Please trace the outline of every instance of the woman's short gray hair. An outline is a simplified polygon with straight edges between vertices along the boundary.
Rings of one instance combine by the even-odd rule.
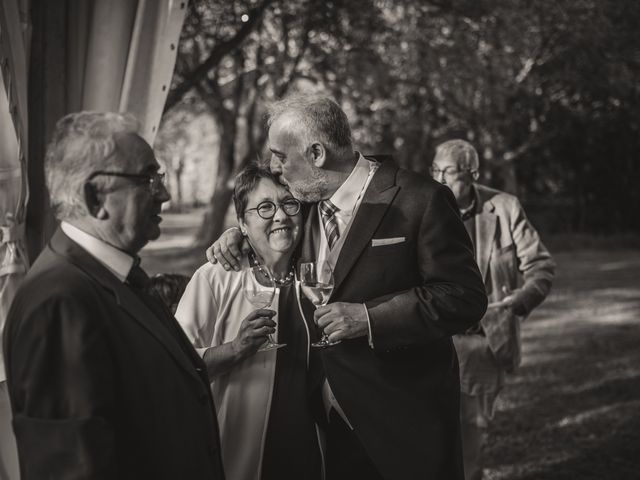
[[[49,190],[51,204],[60,220],[75,218],[87,214],[84,198],[84,186],[91,173],[98,170],[104,170],[117,163],[115,134],[126,133],[138,133],[139,123],[132,115],[108,112],[80,112],[67,115],[58,121],[52,139],[47,148],[45,160],[45,173],[47,186]]]
[[[459,139],[455,139],[444,142],[436,147],[436,157],[449,157],[456,161],[459,168],[467,169],[470,171],[478,171],[479,167],[479,160],[477,152],[473,145],[465,140]]]
[[[286,97],[269,105],[267,114],[269,127],[277,119],[283,115],[291,115],[304,127],[300,133],[304,138],[307,148],[313,140],[319,140],[333,154],[339,156],[346,154],[351,154],[353,150],[352,137],[348,119],[345,113],[336,102],[327,97],[312,94],[296,93]]]
[[[238,220],[243,220],[248,202],[248,198],[251,192],[255,190],[260,180],[265,179],[271,180],[275,185],[281,185],[277,176],[271,173],[270,170],[261,166],[257,163],[251,163],[237,174],[235,178],[233,198],[236,214]]]

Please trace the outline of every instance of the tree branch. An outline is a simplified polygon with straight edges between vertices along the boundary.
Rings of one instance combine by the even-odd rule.
[[[240,44],[244,41],[260,22],[266,9],[275,0],[264,0],[248,12],[249,19],[236,33],[234,36],[214,47],[206,60],[191,71],[182,75],[184,80],[179,84],[175,86],[169,94],[164,108],[164,112],[170,110],[175,104],[179,102],[186,93],[193,88],[206,77],[209,72],[217,66],[224,57],[238,48]]]
[[[309,35],[312,25],[310,12],[307,12],[305,21],[303,25],[302,40],[296,56],[293,60],[292,65],[289,71],[288,75],[286,75],[285,80],[281,83],[277,89],[277,96],[281,97],[286,94],[291,85],[293,80],[297,78],[296,71],[302,59],[308,48],[310,39]],[[283,72],[285,67],[283,61]]]

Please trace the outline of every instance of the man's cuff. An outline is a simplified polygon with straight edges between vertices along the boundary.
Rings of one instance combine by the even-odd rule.
[[[529,299],[525,291],[520,289],[513,293],[513,301],[512,310],[516,315],[521,316],[525,316],[529,313],[531,309],[528,304]]]
[[[371,323],[367,308],[365,304],[363,302],[362,307],[363,305],[364,309],[367,321],[368,331],[368,340],[370,348],[374,349],[373,341],[371,325]]]

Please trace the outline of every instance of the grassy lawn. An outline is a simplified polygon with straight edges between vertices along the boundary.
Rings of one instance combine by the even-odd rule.
[[[549,243],[558,264],[557,278],[549,298],[523,325],[523,363],[517,374],[510,377],[500,401],[487,446],[488,476],[492,480],[640,479],[640,250],[634,237],[623,242],[624,248],[614,248],[607,242],[580,239],[575,243],[569,237],[550,239]],[[202,249],[191,249],[192,235],[201,222],[201,211],[183,215],[164,214],[163,237],[142,251],[143,265],[150,273],[178,272],[190,275],[205,259]]]
[[[523,364],[517,374],[510,378],[501,399],[487,448],[491,479],[640,479],[640,250],[578,250],[555,254],[559,269],[553,291],[547,300],[526,322],[523,329]]]

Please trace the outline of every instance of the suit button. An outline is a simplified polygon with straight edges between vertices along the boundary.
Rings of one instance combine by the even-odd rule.
[[[205,404],[207,401],[207,397],[208,397],[206,393],[202,393],[201,395],[200,393],[198,400],[203,404]]]

